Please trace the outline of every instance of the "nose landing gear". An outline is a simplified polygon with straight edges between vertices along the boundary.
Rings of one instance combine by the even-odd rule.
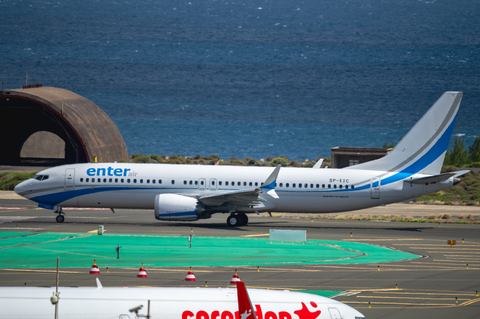
[[[247,225],[248,221],[248,216],[244,213],[232,213],[227,219],[227,225],[230,227],[234,227],[243,226]]]
[[[59,215],[56,217],[56,221],[59,223],[63,223],[65,219],[65,214],[62,210],[62,207],[58,206],[57,206],[54,211],[54,212]]]

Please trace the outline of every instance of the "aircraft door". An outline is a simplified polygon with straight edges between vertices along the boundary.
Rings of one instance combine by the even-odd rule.
[[[372,178],[371,181],[371,199],[379,199],[380,197],[380,179],[378,178]]]
[[[75,175],[75,169],[71,168],[65,170],[65,190],[74,190],[75,188],[74,189],[75,183],[74,185]]]
[[[217,179],[213,178],[211,179],[210,180],[210,185],[209,183],[210,190],[217,190]]]
[[[206,184],[206,179],[204,178],[200,178],[198,182],[198,189],[201,190],[205,190]]]
[[[328,308],[330,313],[331,319],[342,319],[342,318],[338,309],[336,308]]]

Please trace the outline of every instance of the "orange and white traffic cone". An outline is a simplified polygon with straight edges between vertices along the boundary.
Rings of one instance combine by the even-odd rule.
[[[191,268],[190,266],[190,270],[187,275],[185,279],[185,281],[196,281],[196,279],[194,274],[191,269]]]
[[[138,272],[137,277],[142,278],[146,278],[148,277],[146,272],[143,266],[143,262],[142,265]]]
[[[100,271],[97,265],[96,264],[96,260],[94,260],[94,263],[91,268],[89,274],[100,274]]]
[[[235,273],[232,278],[230,284],[235,284],[240,281],[240,279],[238,275],[237,274],[237,269],[235,269]]]

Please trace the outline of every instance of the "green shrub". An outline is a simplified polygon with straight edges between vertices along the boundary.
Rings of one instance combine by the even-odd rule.
[[[0,173],[0,190],[13,190],[19,183],[29,179],[33,177],[37,172],[14,172],[12,173],[7,172],[3,173]]]

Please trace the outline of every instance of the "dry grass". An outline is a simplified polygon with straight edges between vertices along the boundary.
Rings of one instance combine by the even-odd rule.
[[[457,218],[459,219],[463,219],[466,217],[462,214],[460,214],[460,216],[459,214]]]
[[[428,215],[427,219],[432,220],[436,218],[437,217],[433,214],[429,214],[431,215]]]

